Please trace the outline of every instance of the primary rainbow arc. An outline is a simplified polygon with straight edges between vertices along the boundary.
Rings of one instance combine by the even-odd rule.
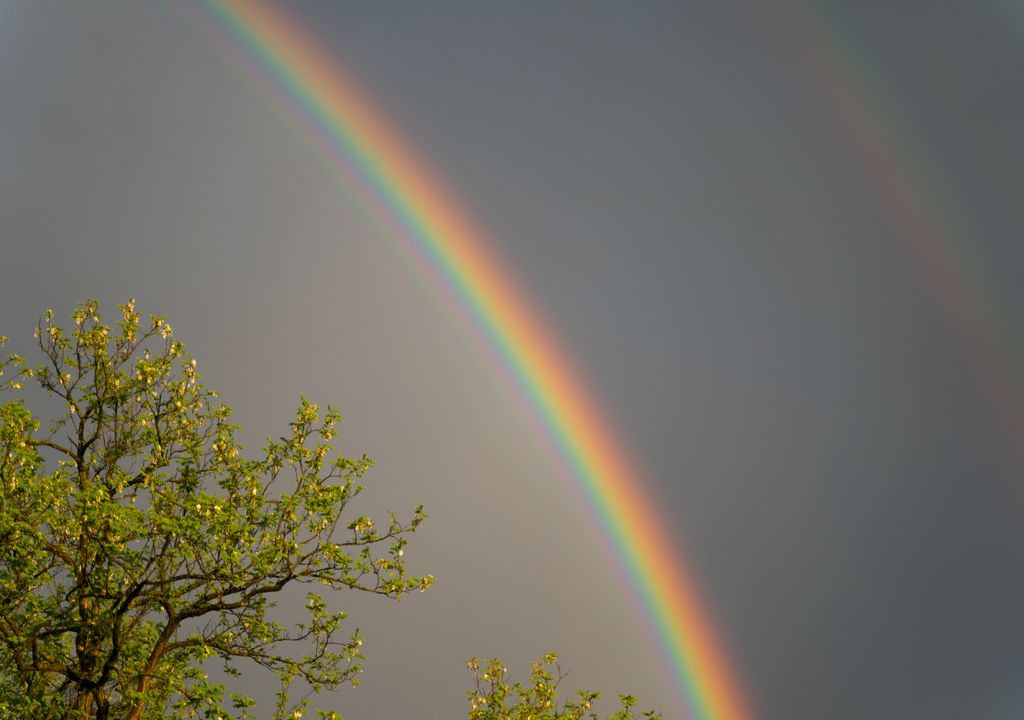
[[[398,226],[411,249],[427,258],[491,343],[526,395],[600,520],[645,607],[693,716],[702,720],[747,720],[750,715],[695,589],[649,499],[643,493],[644,480],[637,473],[540,317],[524,298],[505,269],[497,265],[482,234],[340,66],[321,53],[309,35],[270,3],[210,0],[203,5],[232,43],[263,73],[330,147],[333,157],[370,189],[372,198]]]

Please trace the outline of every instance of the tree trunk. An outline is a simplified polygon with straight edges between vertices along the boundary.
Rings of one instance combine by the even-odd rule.
[[[75,699],[74,708],[76,712],[75,720],[83,719],[82,720],[94,718],[93,705],[93,697],[91,691],[81,688],[77,692]]]

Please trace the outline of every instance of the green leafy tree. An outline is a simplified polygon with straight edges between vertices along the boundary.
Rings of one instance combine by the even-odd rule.
[[[299,718],[309,709],[311,694],[357,680],[362,637],[341,627],[346,614],[332,610],[322,592],[349,589],[395,598],[429,587],[433,577],[408,577],[402,548],[424,517],[421,506],[405,521],[393,515],[382,525],[348,510],[372,461],[335,455],[330,444],[340,416],[303,400],[284,437],[268,442],[256,459],[243,456],[228,409],[199,380],[195,363],[161,317],[141,318],[132,301],[122,307],[117,328],[103,324],[96,301],[77,307],[66,330],[47,312],[35,331],[42,362],[35,366],[15,354],[0,359],[0,388],[15,392],[15,398],[0,405],[0,718],[50,719],[255,718],[255,703],[207,677],[208,661],[223,660],[225,671],[235,675],[246,662],[273,672],[281,680],[276,706],[259,711],[259,717]],[[284,624],[274,619],[275,597],[307,589],[303,621]],[[46,425],[26,407],[26,400],[41,401],[47,393],[59,409]],[[35,383],[46,393],[18,394],[26,383]],[[334,712],[317,711],[321,718],[338,718]]]
[[[565,676],[560,667],[557,654],[549,653],[533,664],[529,683],[512,683],[507,669],[498,658],[483,662],[473,657],[467,665],[474,675],[475,688],[469,692],[469,720],[599,720],[593,704],[600,698],[600,693],[579,689],[574,698],[558,699],[559,686]],[[661,720],[661,714],[649,711],[636,715],[633,710],[637,699],[630,695],[619,695],[620,707],[607,720],[634,720],[639,717],[651,720]]]

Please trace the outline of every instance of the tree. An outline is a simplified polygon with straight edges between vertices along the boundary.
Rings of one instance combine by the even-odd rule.
[[[397,599],[431,584],[432,576],[408,577],[403,555],[408,536],[425,518],[420,506],[404,521],[393,514],[384,526],[348,512],[372,460],[335,455],[330,444],[340,417],[330,406],[323,414],[304,398],[284,437],[268,442],[255,460],[243,457],[229,408],[200,382],[195,363],[160,316],[142,320],[132,301],[122,306],[117,329],[102,323],[98,303],[91,301],[76,307],[68,330],[59,326],[50,310],[37,325],[36,338],[43,362],[35,366],[15,354],[0,360],[0,388],[16,392],[32,381],[60,405],[55,419],[44,427],[22,396],[0,405],[0,717],[46,719],[254,718],[254,700],[227,691],[207,676],[207,661],[221,659],[228,674],[239,674],[238,662],[250,662],[276,674],[281,682],[273,718],[302,717],[312,693],[357,680],[362,637],[342,629],[345,614],[331,609],[317,586],[330,591],[353,589]],[[274,618],[275,599],[306,587],[304,621],[287,625]],[[339,717],[333,712],[319,711],[321,718]],[[41,391],[26,398],[43,401]]]
[[[581,689],[576,692],[576,699],[559,700],[558,688],[565,676],[560,667],[557,654],[549,653],[533,664],[529,684],[511,683],[507,669],[499,659],[484,661],[473,658],[467,663],[475,679],[475,688],[468,693],[470,708],[468,720],[598,720],[593,704],[600,698],[600,693]],[[637,717],[632,710],[636,703],[636,698],[630,695],[619,695],[620,707],[608,720],[633,720]],[[650,720],[661,720],[661,714],[647,711],[638,716]]]

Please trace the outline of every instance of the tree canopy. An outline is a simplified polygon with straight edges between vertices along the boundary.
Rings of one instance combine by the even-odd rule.
[[[341,417],[303,399],[284,436],[268,441],[257,458],[244,457],[228,407],[200,381],[195,362],[161,316],[143,320],[132,301],[122,306],[117,328],[103,324],[96,301],[76,307],[67,330],[47,311],[34,333],[44,361],[34,366],[15,354],[0,361],[4,390],[19,391],[32,381],[61,407],[45,427],[20,396],[0,406],[0,707],[13,718],[119,719],[253,717],[254,700],[227,691],[205,673],[204,660],[221,658],[228,673],[238,673],[241,660],[275,672],[281,683],[273,718],[302,716],[312,693],[356,680],[362,637],[343,630],[344,613],[331,609],[323,591],[356,590],[396,599],[429,586],[433,577],[407,575],[403,547],[424,518],[422,507],[380,523],[349,511],[372,460],[335,454],[330,443]],[[305,619],[285,624],[273,615],[276,595],[305,585]]]

